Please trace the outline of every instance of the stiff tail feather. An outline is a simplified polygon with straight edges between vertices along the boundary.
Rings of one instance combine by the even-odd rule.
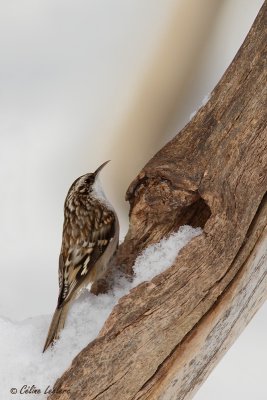
[[[51,322],[46,340],[43,350],[44,353],[50,345],[56,340],[59,338],[60,331],[64,328],[65,321],[69,306],[69,303],[66,303],[63,307],[59,308],[56,308]]]

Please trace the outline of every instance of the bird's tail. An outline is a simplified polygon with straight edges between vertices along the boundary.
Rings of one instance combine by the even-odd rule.
[[[69,303],[66,303],[63,307],[59,308],[56,308],[51,322],[46,340],[43,350],[44,353],[50,345],[56,340],[59,338],[60,331],[64,328],[65,321],[69,306]]]

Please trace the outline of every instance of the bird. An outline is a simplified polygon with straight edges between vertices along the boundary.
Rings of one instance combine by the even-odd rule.
[[[93,173],[86,173],[75,180],[70,187],[65,200],[64,207],[64,218],[61,249],[59,257],[58,277],[59,281],[59,292],[57,304],[48,332],[43,351],[44,352],[58,340],[60,333],[64,327],[67,314],[70,306],[77,296],[79,291],[90,283],[93,283],[102,278],[108,268],[108,264],[115,252],[118,246],[119,236],[119,223],[117,215],[104,193],[99,178],[99,173],[110,160],[100,165]]]

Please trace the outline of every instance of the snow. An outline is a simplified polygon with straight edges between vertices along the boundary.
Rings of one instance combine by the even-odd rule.
[[[97,336],[105,321],[119,298],[126,294],[134,287],[143,282],[148,281],[171,266],[180,250],[193,238],[202,232],[200,228],[195,229],[189,226],[182,226],[178,231],[163,239],[158,243],[150,246],[139,255],[134,266],[134,277],[131,283],[124,276],[119,277],[114,288],[111,292],[97,296],[92,295],[86,288],[71,307],[65,326],[60,338],[53,348],[48,349],[43,355],[42,350],[50,321],[52,316],[41,316],[27,319],[21,322],[14,322],[5,318],[0,318],[0,399],[15,399],[18,395],[21,400],[29,398],[30,393],[26,394],[27,390],[32,392],[37,391],[38,395],[30,395],[38,400],[45,399],[52,388],[56,380],[70,365],[75,355]]]
[[[199,108],[191,113],[189,117],[189,121],[191,121],[194,116],[196,115],[200,108],[201,108],[210,100],[211,96],[211,94],[206,94],[208,95],[205,95],[201,102],[201,104]]]
[[[201,228],[194,229],[190,226],[181,226],[177,233],[174,233],[167,238],[162,239],[159,243],[147,247],[143,252],[136,260],[135,264],[133,268],[135,274],[134,283],[134,287],[141,283],[145,281],[150,281],[153,277],[162,272],[173,264],[177,255],[182,248],[194,237],[198,235],[202,232]]]

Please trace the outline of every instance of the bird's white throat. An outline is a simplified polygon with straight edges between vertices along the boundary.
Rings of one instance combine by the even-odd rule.
[[[97,176],[92,186],[92,188],[91,193],[94,198],[98,200],[102,203],[106,205],[108,208],[113,209],[113,207],[110,203],[106,197],[102,187],[102,185],[99,177]]]

